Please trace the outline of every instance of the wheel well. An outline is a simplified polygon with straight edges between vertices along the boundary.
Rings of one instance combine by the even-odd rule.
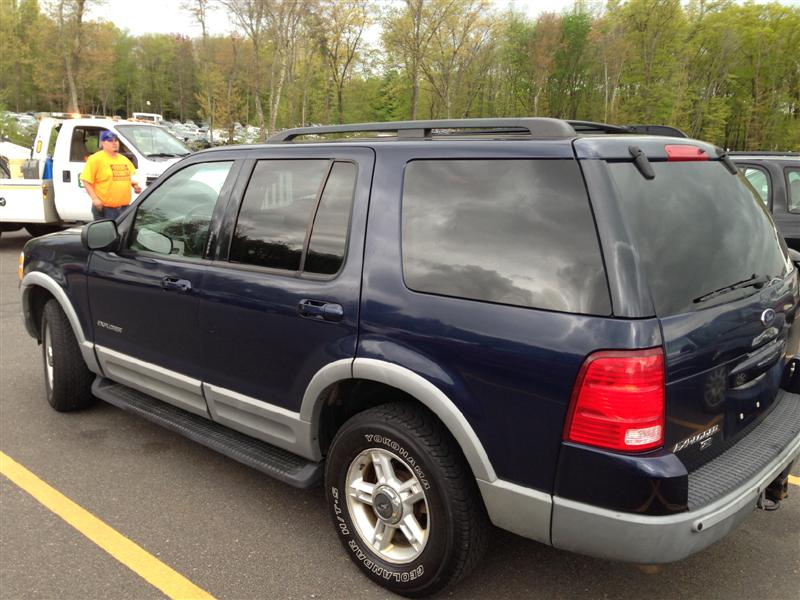
[[[324,398],[319,418],[319,438],[320,450],[323,455],[327,454],[328,449],[339,428],[350,418],[363,411],[373,407],[392,402],[404,401],[424,407],[420,402],[407,393],[388,385],[378,382],[360,379],[349,379],[335,384],[329,387],[323,392]]]
[[[40,286],[32,286],[30,294],[29,308],[33,327],[36,333],[37,340],[41,341],[41,331],[40,331],[42,315],[44,307],[48,300],[55,298],[52,294],[44,288]]]

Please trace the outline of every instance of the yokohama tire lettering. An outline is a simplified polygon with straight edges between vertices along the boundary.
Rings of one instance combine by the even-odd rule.
[[[414,473],[420,481],[421,485],[427,490],[431,488],[424,473],[413,456],[411,456],[405,448],[396,442],[390,439],[380,435],[368,434],[364,434],[367,442],[386,446],[405,460],[412,469]]]

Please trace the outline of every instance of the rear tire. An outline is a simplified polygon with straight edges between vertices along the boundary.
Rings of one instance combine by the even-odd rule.
[[[485,551],[489,528],[488,519],[473,475],[458,446],[438,420],[424,408],[397,402],[370,409],[355,416],[343,425],[332,442],[326,465],[326,495],[337,534],[347,553],[367,577],[393,592],[409,597],[420,597],[436,593],[456,583],[474,568]]]
[[[95,375],[88,369],[79,349],[78,343],[68,319],[61,307],[55,299],[50,299],[44,306],[41,323],[42,351],[46,396],[49,403],[56,411],[67,412],[86,408],[93,404],[94,400],[90,389]]]

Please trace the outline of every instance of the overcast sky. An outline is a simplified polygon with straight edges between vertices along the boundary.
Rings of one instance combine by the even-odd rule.
[[[147,33],[180,33],[195,37],[201,34],[200,28],[187,11],[181,8],[182,0],[137,0],[134,4],[128,0],[106,0],[101,6],[92,8],[89,12],[90,20],[104,19],[112,22],[121,29],[126,29],[132,34],[137,36]],[[540,0],[494,0],[495,4],[501,9],[511,5],[526,12],[530,16],[534,16],[544,11],[559,12],[573,5],[573,0],[548,0],[544,3]],[[232,27],[223,11],[216,11],[210,15],[208,26],[211,34],[215,35],[227,33]]]

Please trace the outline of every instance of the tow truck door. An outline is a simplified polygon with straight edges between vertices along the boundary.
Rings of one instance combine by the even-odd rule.
[[[57,210],[62,220],[76,220],[87,221],[92,220],[91,209],[91,202],[80,180],[80,175],[85,165],[86,158],[96,149],[87,148],[87,142],[91,141],[86,136],[91,128],[79,126],[77,121],[66,120],[62,124],[56,143],[53,158],[53,183]]]

